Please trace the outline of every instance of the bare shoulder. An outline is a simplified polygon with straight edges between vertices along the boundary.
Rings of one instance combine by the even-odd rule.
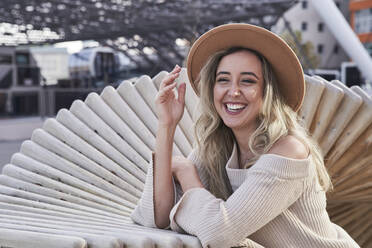
[[[275,154],[286,157],[296,159],[304,159],[308,157],[309,151],[308,147],[305,146],[299,139],[294,136],[290,135],[286,135],[288,136],[283,137],[276,142],[271,148],[268,152],[269,153]]]

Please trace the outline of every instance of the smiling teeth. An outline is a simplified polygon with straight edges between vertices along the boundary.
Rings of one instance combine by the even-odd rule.
[[[228,110],[237,111],[235,110],[240,110],[246,107],[244,106],[246,105],[240,104],[226,104],[226,105],[228,109]]]

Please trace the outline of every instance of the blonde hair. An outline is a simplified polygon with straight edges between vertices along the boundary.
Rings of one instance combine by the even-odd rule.
[[[198,80],[198,84],[200,95],[200,103],[201,114],[198,119],[195,126],[195,132],[197,149],[199,158],[206,171],[208,178],[209,189],[215,196],[226,200],[233,193],[227,176],[225,167],[228,159],[231,155],[235,139],[232,130],[223,123],[215,108],[213,98],[213,90],[216,77],[216,71],[220,61],[225,56],[240,51],[248,51],[256,55],[261,62],[264,81],[263,104],[258,117],[258,126],[249,139],[249,146],[254,156],[243,167],[247,168],[256,162],[261,155],[268,152],[275,142],[287,135],[293,135],[309,148],[312,159],[316,166],[319,181],[326,192],[331,186],[330,178],[326,170],[321,152],[316,142],[310,138],[298,119],[297,113],[290,108],[284,101],[281,95],[271,66],[263,56],[254,50],[240,47],[234,47],[229,49],[220,51],[211,56],[201,71]]]

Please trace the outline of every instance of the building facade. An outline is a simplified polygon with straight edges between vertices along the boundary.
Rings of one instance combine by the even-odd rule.
[[[332,70],[339,69],[342,62],[350,60],[347,55],[327,27],[312,5],[312,1],[301,0],[284,14],[284,18],[281,18],[273,28],[273,31],[279,34],[286,32],[287,28],[284,22],[286,20],[293,31],[301,33],[301,42],[311,42],[313,46],[313,53],[317,56],[319,61],[318,68]],[[345,0],[334,0],[335,3],[347,20],[348,19],[349,7],[349,1]]]
[[[372,56],[372,0],[351,0],[349,5],[350,13],[350,22],[351,26],[371,56]]]

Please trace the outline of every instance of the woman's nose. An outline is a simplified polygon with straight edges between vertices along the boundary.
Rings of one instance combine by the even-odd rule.
[[[235,85],[232,85],[229,90],[230,95],[233,97],[237,97],[241,95],[241,91],[239,86]]]

